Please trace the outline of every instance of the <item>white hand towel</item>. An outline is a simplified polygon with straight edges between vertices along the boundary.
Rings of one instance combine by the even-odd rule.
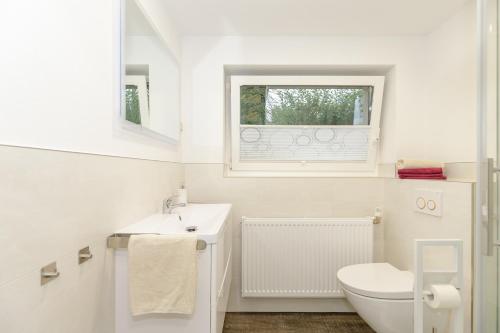
[[[195,235],[132,235],[129,240],[128,249],[129,282],[130,304],[133,315],[157,313],[193,314],[196,296],[197,278],[197,253],[196,246],[197,240]]]
[[[400,159],[397,163],[397,169],[402,169],[423,168],[444,168],[444,164],[442,162],[430,161],[422,160]]]

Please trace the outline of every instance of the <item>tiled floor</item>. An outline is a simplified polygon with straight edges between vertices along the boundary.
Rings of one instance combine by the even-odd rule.
[[[224,333],[375,333],[357,314],[329,313],[227,313],[224,325]]]

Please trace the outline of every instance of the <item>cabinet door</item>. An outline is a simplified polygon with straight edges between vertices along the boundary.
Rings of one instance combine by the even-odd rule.
[[[115,319],[116,333],[210,333],[211,309],[211,299],[210,295],[211,289],[210,279],[212,260],[212,247],[208,246],[205,250],[199,252],[198,261],[198,276],[196,302],[194,313],[190,315],[164,314],[154,314],[142,316],[132,316],[130,312],[129,300],[128,273],[128,258],[127,251],[121,250],[115,251]]]
[[[232,279],[232,226],[230,217],[229,216],[225,223],[224,229],[213,250],[214,260],[212,264],[213,274],[212,292],[215,294],[212,298],[212,333],[222,333],[223,325],[228,302],[231,281]]]

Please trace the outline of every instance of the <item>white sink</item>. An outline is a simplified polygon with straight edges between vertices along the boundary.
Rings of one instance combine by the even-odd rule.
[[[173,210],[171,214],[154,214],[136,223],[119,230],[115,233],[133,234],[142,233],[173,234],[187,234],[186,227],[193,226],[197,226],[197,231],[194,232],[198,238],[204,240],[209,244],[215,243],[218,238],[227,217],[231,208],[231,204],[189,204],[185,207],[179,207]]]

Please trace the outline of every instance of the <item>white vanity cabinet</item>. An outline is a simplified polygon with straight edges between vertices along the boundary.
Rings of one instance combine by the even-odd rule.
[[[130,312],[128,285],[128,258],[126,249],[115,250],[115,333],[221,333],[227,307],[231,279],[232,237],[232,230],[230,212],[231,206],[227,204],[198,204],[179,209],[179,213],[182,217],[182,222],[172,220],[166,221],[167,217],[159,214],[150,217],[138,223],[117,232],[121,234],[134,233],[169,233],[169,229],[174,228],[175,233],[179,233],[179,225],[167,225],[171,223],[181,223],[186,226],[198,225],[197,238],[207,242],[206,250],[200,250],[198,258],[198,276],[196,305],[193,315],[156,314],[141,316],[132,316]]]

